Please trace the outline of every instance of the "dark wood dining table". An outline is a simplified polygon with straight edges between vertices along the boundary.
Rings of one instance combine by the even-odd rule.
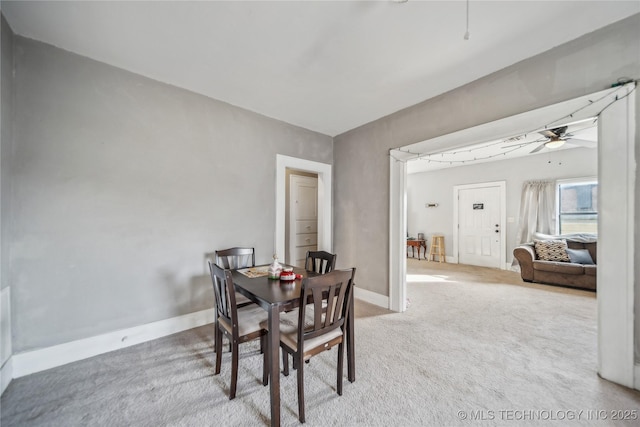
[[[280,330],[279,326],[280,320],[280,312],[298,306],[302,287],[302,279],[316,275],[318,274],[299,268],[294,268],[295,274],[301,274],[302,278],[287,282],[269,278],[265,276],[251,278],[236,270],[232,270],[232,275],[235,287],[237,291],[259,305],[268,312],[268,350],[269,377],[271,408],[271,426],[280,426]],[[347,320],[347,334],[346,338],[347,352],[347,361],[348,381],[355,382],[354,311],[353,293],[352,292]]]

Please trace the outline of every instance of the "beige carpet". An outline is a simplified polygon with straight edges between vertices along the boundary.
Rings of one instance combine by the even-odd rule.
[[[596,302],[594,293],[540,285],[523,285],[516,273],[477,268],[408,260],[410,309],[399,315],[360,301],[356,303],[357,382],[345,381],[343,397],[335,394],[335,350],[318,355],[306,368],[307,425],[365,426],[594,425],[638,425],[638,421],[612,421],[613,410],[640,411],[640,393],[600,379],[596,373]],[[14,380],[0,400],[1,426],[164,426],[263,425],[269,422],[269,392],[261,383],[261,361],[257,344],[242,345],[237,399],[228,401],[230,354],[225,351],[221,375],[213,377],[212,327],[207,326]],[[296,378],[282,377],[282,425],[297,425]]]

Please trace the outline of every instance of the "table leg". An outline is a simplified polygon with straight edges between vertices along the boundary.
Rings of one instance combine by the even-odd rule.
[[[280,335],[279,324],[279,307],[272,305],[269,310],[268,322],[269,328],[268,339],[270,387],[271,413],[271,426],[280,426],[280,395],[279,348]]]
[[[355,365],[354,324],[355,319],[353,287],[351,289],[352,294],[350,299],[349,314],[347,320],[347,356],[348,360],[347,364],[348,376],[348,380],[353,383],[355,380]]]

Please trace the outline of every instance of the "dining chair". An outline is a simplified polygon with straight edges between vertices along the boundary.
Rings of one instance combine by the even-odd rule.
[[[216,349],[222,348],[222,336],[226,334],[231,344],[231,355],[232,359],[231,380],[229,399],[235,399],[237,385],[239,344],[259,338],[263,357],[263,386],[268,384],[267,351],[262,351],[266,346],[267,330],[260,325],[267,320],[267,312],[255,304],[239,308],[236,304],[236,294],[230,269],[225,269],[208,261],[213,284],[216,304],[215,329],[216,327],[215,342],[216,354],[215,375],[220,374],[222,353]]]
[[[337,395],[342,395],[344,349],[345,336],[350,303],[352,297],[355,268],[343,270],[336,270],[325,274],[303,279],[302,285],[299,308],[281,316],[280,330],[281,336],[280,345],[283,350],[283,372],[286,377],[289,373],[288,354],[292,355],[297,375],[298,407],[300,422],[305,423],[304,396],[304,362],[316,355],[338,345],[337,376]],[[328,306],[332,309],[322,309]],[[312,303],[306,304],[312,299]]]
[[[233,247],[233,248],[218,250],[215,251],[215,263],[225,269],[237,269],[251,267],[255,267],[255,249],[251,247]],[[236,303],[238,307],[242,307],[254,304],[253,302],[243,295],[236,292]],[[231,343],[229,343],[229,351],[231,351]]]
[[[324,251],[308,251],[306,255],[305,266],[305,270],[310,271],[317,273],[324,274],[331,272],[335,268],[335,264],[337,255]]]
[[[247,247],[235,247],[227,249],[215,251],[215,260],[216,264],[226,269],[237,269],[255,266],[255,249]],[[240,307],[252,304],[254,303],[243,295],[236,293],[236,300],[239,308]]]
[[[236,269],[255,266],[255,249],[251,247],[236,247],[222,250],[216,250],[216,262],[224,268],[227,269]]]

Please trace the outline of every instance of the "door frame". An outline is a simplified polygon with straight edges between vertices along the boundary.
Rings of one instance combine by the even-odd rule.
[[[619,286],[602,286],[598,291],[597,299],[598,311],[598,374],[605,379],[640,390],[640,364],[635,364],[634,344],[636,324],[634,318],[636,312],[640,312],[640,306],[636,307],[634,288],[640,274],[634,267],[636,245],[635,232],[635,220],[640,213],[636,212],[635,186],[639,178],[636,163],[635,142],[638,137],[636,105],[635,82],[618,88],[601,91],[442,136],[427,141],[433,152],[442,148],[454,149],[468,144],[472,135],[488,137],[508,137],[531,127],[532,123],[552,123],[560,117],[571,117],[575,120],[592,117],[599,113],[598,177],[602,192],[610,192],[621,205],[606,208],[601,198],[599,202],[599,232],[598,253],[599,265],[597,279],[599,283],[617,283]],[[390,228],[404,226],[404,229],[390,230],[390,236],[402,235],[406,229],[406,167],[398,167],[393,164],[401,162],[391,159],[390,176]],[[406,294],[406,276],[403,272],[399,258],[406,242],[390,238],[389,249],[389,295]],[[401,312],[405,310],[402,301],[390,299],[390,310]],[[622,211],[626,212],[626,221],[616,220]],[[411,149],[409,145],[398,151],[399,155]],[[617,89],[622,89],[627,92],[621,94]],[[620,258],[621,247],[625,254]],[[623,239],[616,242],[615,236]]]
[[[500,201],[501,205],[500,214],[500,245],[501,249],[500,254],[500,269],[504,270],[507,269],[506,262],[506,231],[505,227],[506,221],[506,181],[496,181],[492,182],[480,183],[473,184],[459,185],[453,186],[453,210],[454,214],[453,241],[453,258],[450,262],[459,264],[459,191],[473,189],[491,187],[498,187],[500,191]]]
[[[407,261],[406,257],[407,219],[407,196],[406,183],[407,175],[405,162],[395,160],[392,155],[389,157],[390,167],[390,194],[389,215],[390,219],[389,236],[389,244],[390,248],[389,253],[389,290],[388,309],[398,312],[403,312],[407,309],[406,298],[407,291],[406,280],[406,269]]]
[[[286,244],[285,239],[285,233],[286,225],[285,221],[286,209],[286,168],[293,169],[317,174],[318,178],[318,249],[333,253],[332,229],[332,165],[283,155],[277,153],[276,158],[276,192],[275,215],[275,231],[274,235],[275,245],[275,251],[280,257],[284,257]]]

